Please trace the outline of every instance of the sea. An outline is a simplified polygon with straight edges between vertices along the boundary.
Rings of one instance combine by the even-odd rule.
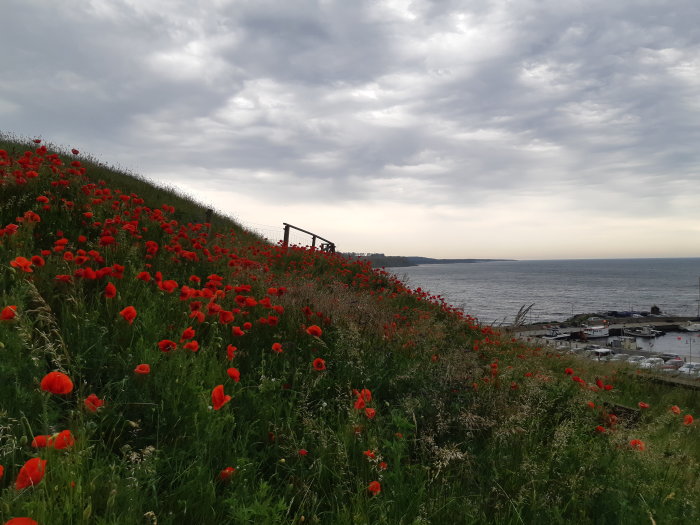
[[[580,313],[631,312],[648,312],[656,305],[664,315],[700,317],[700,258],[650,258],[637,259],[533,260],[438,264],[428,264],[411,267],[388,268],[411,288],[420,288],[434,295],[442,296],[449,304],[459,307],[483,324],[506,325],[512,324],[520,309],[532,306],[525,317],[525,323],[560,322]],[[671,350],[686,354],[680,344],[688,345],[688,333],[668,334],[651,342],[661,351]],[[700,337],[694,341],[700,357]],[[648,347],[649,341],[639,341]]]

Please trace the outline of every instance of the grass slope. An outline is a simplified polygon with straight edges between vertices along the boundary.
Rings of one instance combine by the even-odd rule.
[[[204,224],[205,210],[190,200],[79,155],[5,138],[0,143],[0,386],[0,521],[27,516],[41,524],[388,523],[663,523],[700,521],[698,466],[697,392],[657,384],[618,365],[590,363],[513,340],[423,292],[410,290],[392,276],[365,263],[298,247],[271,246],[221,215]],[[636,419],[615,405],[636,406],[646,402]]]

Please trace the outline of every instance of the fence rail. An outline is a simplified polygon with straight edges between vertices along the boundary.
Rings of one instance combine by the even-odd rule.
[[[288,246],[289,242],[290,231],[292,228],[312,236],[312,247],[316,248],[316,240],[319,239],[326,242],[320,244],[318,248],[322,251],[329,253],[335,253],[335,243],[318,235],[314,233],[292,225],[287,223],[283,223],[284,227],[284,235],[283,244],[286,248]]]

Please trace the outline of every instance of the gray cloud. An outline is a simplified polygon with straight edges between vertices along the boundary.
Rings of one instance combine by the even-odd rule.
[[[597,214],[622,223],[637,217],[696,222],[700,212],[678,209],[678,195],[696,191],[700,169],[697,150],[700,109],[700,5],[691,0],[634,2],[448,1],[185,1],[75,0],[52,5],[37,1],[6,0],[0,25],[0,45],[7,50],[0,79],[0,121],[4,130],[78,146],[142,173],[209,192],[234,190],[260,201],[376,205],[390,202],[409,213],[418,206],[445,220],[460,221],[454,210],[481,208],[486,215],[503,200],[514,200],[531,215],[533,228],[546,219],[535,212],[549,203],[565,203],[571,219]]]

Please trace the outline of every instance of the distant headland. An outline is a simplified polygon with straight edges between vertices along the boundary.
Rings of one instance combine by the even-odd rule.
[[[473,263],[503,261],[511,261],[514,259],[476,259],[472,258],[456,259],[443,259],[415,256],[388,256],[382,253],[347,253],[343,255],[369,260],[374,267],[406,267],[429,264]]]

